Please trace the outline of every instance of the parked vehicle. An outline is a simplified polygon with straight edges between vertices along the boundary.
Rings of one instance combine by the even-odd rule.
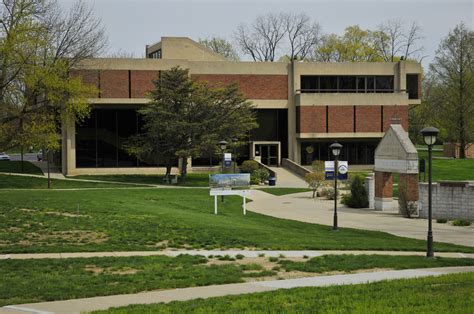
[[[10,156],[5,153],[6,152],[0,152],[0,161],[9,161],[11,160]]]

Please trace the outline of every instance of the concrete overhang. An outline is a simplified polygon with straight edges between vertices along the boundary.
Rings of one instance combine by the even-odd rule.
[[[296,106],[305,106],[350,105],[367,105],[371,106],[390,105],[408,105],[409,102],[407,93],[402,92],[398,93],[301,93],[296,95]]]

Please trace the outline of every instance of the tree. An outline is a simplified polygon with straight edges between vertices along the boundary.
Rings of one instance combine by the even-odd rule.
[[[151,94],[151,102],[138,112],[144,117],[144,132],[138,135],[139,140],[132,144],[137,137],[133,137],[128,144],[128,151],[141,159],[144,155],[153,156],[164,161],[167,166],[167,174],[169,175],[171,168],[170,160],[177,158],[182,158],[181,180],[185,182],[187,170],[187,159],[191,157],[199,157],[206,151],[210,144],[216,145],[220,139],[245,138],[250,130],[257,127],[255,113],[251,104],[243,98],[236,85],[230,85],[225,87],[211,89],[207,84],[196,81],[189,76],[189,70],[174,67],[168,71],[162,72],[160,77],[154,81],[155,87]]]
[[[419,63],[423,57],[415,55],[423,50],[422,46],[419,46],[419,42],[422,38],[421,34],[421,28],[414,21],[408,30],[404,29],[401,20],[390,20],[379,25],[376,30],[372,33],[373,41],[378,54],[382,57],[385,62],[394,62],[402,56],[406,59],[413,58],[417,59]]]
[[[326,62],[358,62],[363,61],[367,62],[382,61],[382,58],[378,55],[371,38],[371,32],[368,30],[363,30],[357,24],[346,28],[343,36],[338,36],[335,34],[325,35],[320,42],[315,51],[314,59],[317,61]]]
[[[79,0],[67,14],[61,10],[56,2],[35,0],[4,0],[0,6],[1,13],[0,30],[0,147],[8,148],[20,145],[34,145],[54,149],[59,145],[59,126],[61,121],[80,120],[88,115],[89,109],[87,98],[93,91],[88,87],[84,86],[78,78],[72,78],[69,74],[69,70],[85,58],[91,57],[102,50],[105,45],[105,34],[99,20],[94,17],[90,8]]]
[[[258,16],[254,22],[249,26],[242,24],[239,26],[235,35],[237,43],[238,43],[243,54],[251,56],[254,61],[273,61],[277,59],[276,54],[277,50],[281,45],[285,34],[285,30],[283,20],[283,15],[270,13],[265,15]]]
[[[441,137],[446,140],[456,142],[460,144],[460,158],[466,158],[465,154],[466,146],[474,140],[474,32],[461,23],[454,28],[441,42],[437,51],[433,62],[430,66],[429,79],[430,94],[426,95],[430,111],[432,111],[433,116],[431,121],[436,125],[440,127],[441,133]]]
[[[290,60],[299,59],[304,60],[314,48],[320,38],[320,26],[316,23],[311,23],[310,19],[305,13],[295,14],[288,13],[283,15],[283,24],[288,40],[290,51],[289,55]]]
[[[324,161],[315,160],[312,164],[313,172],[305,174],[305,180],[308,185],[312,190],[313,191],[312,198],[315,198],[318,189],[322,186],[323,186],[325,178],[324,171]]]
[[[346,204],[347,205],[352,208],[367,208],[369,204],[367,193],[363,184],[362,180],[359,176],[355,176],[351,184],[351,193],[349,198],[347,199]]]
[[[225,57],[230,60],[235,61],[239,61],[240,59],[239,55],[238,54],[230,42],[229,42],[224,39],[217,37],[211,37],[213,38],[204,39],[200,39],[199,42],[201,44],[208,48],[214,52],[224,56]]]

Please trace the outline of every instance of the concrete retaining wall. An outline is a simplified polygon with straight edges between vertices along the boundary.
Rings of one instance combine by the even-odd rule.
[[[311,172],[312,171],[300,165],[289,159],[284,158],[283,160],[282,158],[282,166],[300,177],[304,179],[306,174]]]
[[[433,219],[462,219],[474,221],[474,182],[462,181],[441,181],[432,185],[432,213]],[[419,216],[422,218],[427,218],[428,214],[428,183],[419,183],[419,190],[420,195],[419,206]]]

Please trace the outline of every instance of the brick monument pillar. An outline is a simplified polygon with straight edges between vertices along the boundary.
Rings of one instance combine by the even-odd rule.
[[[415,211],[411,214],[417,214],[418,212],[419,189],[418,174],[410,174],[400,173],[398,182],[399,196],[404,192],[407,204],[407,205],[411,207]]]
[[[393,205],[392,203],[393,199],[393,182],[392,173],[390,172],[375,171],[375,210],[393,210]]]

